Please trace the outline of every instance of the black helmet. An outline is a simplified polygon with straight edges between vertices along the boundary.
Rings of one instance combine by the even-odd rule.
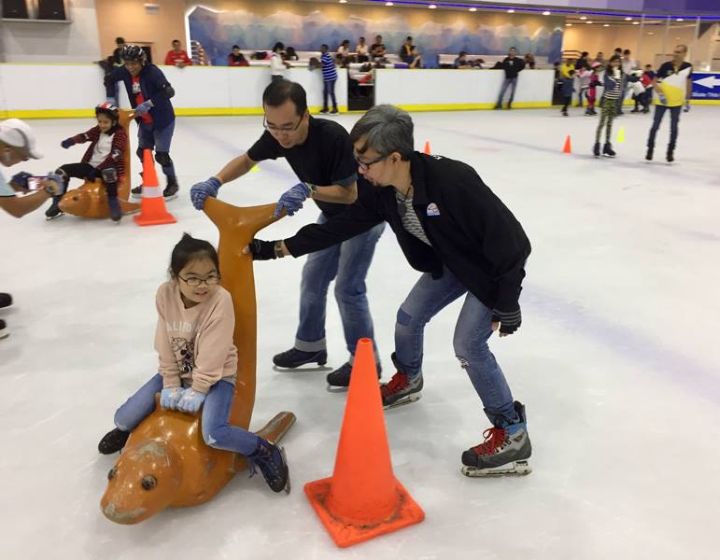
[[[139,62],[144,65],[147,61],[147,57],[146,53],[140,46],[129,44],[124,44],[121,49],[120,58],[124,61],[135,61]]]
[[[100,114],[104,114],[110,117],[113,122],[118,122],[119,116],[119,112],[118,108],[114,105],[108,102],[103,102],[105,103],[100,104],[95,107],[95,111],[96,117]]]

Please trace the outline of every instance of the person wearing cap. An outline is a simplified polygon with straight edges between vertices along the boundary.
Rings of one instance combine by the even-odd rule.
[[[40,189],[33,193],[22,197],[17,197],[15,192],[23,192],[28,190],[31,174],[22,172],[13,176],[9,183],[5,180],[4,174],[0,171],[0,207],[12,216],[19,218],[35,210],[51,197],[61,192],[61,179],[56,175],[52,174],[40,181]],[[10,167],[20,162],[32,159],[41,159],[41,154],[37,151],[35,136],[31,128],[24,122],[18,119],[9,119],[0,122],[0,163],[6,167]],[[0,308],[5,308],[12,305],[12,296],[7,293],[0,293]],[[0,339],[7,337],[9,333],[5,321],[0,318]]]

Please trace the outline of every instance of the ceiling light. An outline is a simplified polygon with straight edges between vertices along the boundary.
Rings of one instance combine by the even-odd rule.
[[[638,25],[641,23],[636,21],[632,23],[634,24],[632,25]]]
[[[587,16],[582,16],[581,15],[580,20],[587,20]]]
[[[339,3],[343,4],[347,3],[347,0],[339,0]]]
[[[632,21],[633,18],[631,17],[625,17],[625,21]]]
[[[473,7],[469,8],[469,11],[471,12],[475,12],[478,10],[476,9],[478,8]]]
[[[508,13],[512,14],[513,13],[516,11],[513,9],[508,9],[507,12]]]
[[[586,21],[586,24],[591,24],[594,22],[590,21]]]
[[[676,22],[682,22],[685,20],[682,18],[678,18],[677,17]]]
[[[610,25],[606,23],[607,24],[603,24],[603,27],[610,27]]]
[[[571,23],[566,23],[566,27],[570,27],[574,24]]]
[[[435,9],[438,7],[434,4],[431,4],[427,7],[430,9]]]
[[[386,4],[385,5],[389,7],[392,7],[394,5],[393,2],[386,2]]]
[[[542,14],[542,15],[547,16],[551,14],[552,13],[548,11],[544,11]]]
[[[646,34],[650,35],[654,35],[654,32],[649,32]]]

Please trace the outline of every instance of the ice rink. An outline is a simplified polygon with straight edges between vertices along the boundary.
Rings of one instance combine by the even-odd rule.
[[[279,372],[272,369],[272,355],[293,346],[303,258],[255,264],[258,299],[258,387],[252,427],[257,429],[280,409],[295,411],[298,421],[284,441],[294,489],[289,496],[272,494],[260,476],[250,479],[242,472],[208,505],[167,511],[138,526],[117,526],[104,518],[98,504],[115,457],[99,456],[96,443],[111,427],[115,409],[157,370],[153,346],[156,287],[165,280],[171,249],[184,231],[217,242],[217,231],[207,218],[190,205],[189,188],[250,147],[262,131],[261,117],[178,118],[172,150],[182,194],[168,205],[178,224],[140,229],[127,216],[119,226],[67,216],[47,223],[42,209],[19,220],[0,214],[3,249],[0,290],[14,294],[16,306],[0,312],[12,334],[0,343],[0,536],[3,559],[277,559],[281,558],[567,560],[717,558],[717,521],[720,498],[720,297],[720,108],[695,107],[682,117],[675,165],[663,162],[670,121],[663,122],[654,164],[642,159],[651,116],[628,114],[615,121],[615,134],[624,126],[625,143],[615,145],[617,160],[596,160],[590,155],[597,121],[576,109],[565,119],[555,109],[415,114],[417,148],[429,139],[433,152],[470,163],[521,221],[533,245],[522,296],[523,326],[514,336],[490,341],[517,399],[526,403],[534,472],[525,478],[470,479],[459,474],[461,451],[480,442],[487,423],[479,399],[452,352],[452,334],[461,302],[446,309],[427,327],[422,400],[385,414],[396,475],[427,513],[425,522],[345,550],[337,549],[306,500],[302,484],[331,475],[346,395],[326,393],[325,374],[347,360],[341,326],[331,290],[328,311],[329,364],[325,371]],[[390,379],[394,313],[419,275],[408,266],[390,230],[381,237],[368,279],[369,297],[386,380]],[[237,205],[269,204],[297,181],[284,160],[260,163],[258,171],[222,188],[219,198]],[[60,140],[92,127],[92,119],[33,121],[45,159],[2,170],[7,179],[20,169],[40,173],[80,159],[85,148],[61,149]],[[303,211],[260,232],[263,239],[283,239],[318,216],[311,202]],[[567,133],[572,136],[573,155],[560,153]],[[348,130],[360,115],[337,117]],[[133,183],[140,167],[133,157]]]

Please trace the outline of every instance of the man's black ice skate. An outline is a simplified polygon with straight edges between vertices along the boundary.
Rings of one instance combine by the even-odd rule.
[[[7,338],[5,337],[9,336],[9,331],[7,327],[6,323],[4,320],[0,319],[0,339]]]
[[[600,156],[600,143],[598,142],[594,143],[593,152],[594,157],[599,158]]]
[[[652,161],[653,159],[654,151],[654,147],[648,146],[646,153],[645,158],[647,161]]]
[[[174,177],[168,177],[167,181],[167,185],[163,191],[163,196],[166,202],[167,201],[177,198],[177,194],[179,189],[176,178]]]
[[[352,369],[352,365],[348,362],[347,362],[326,376],[326,378],[328,385],[327,390],[330,392],[342,392],[348,390]],[[376,364],[378,378],[380,380],[382,368],[380,364]]]
[[[669,146],[666,155],[666,160],[669,164],[674,162],[674,148]]]
[[[327,362],[327,351],[323,350],[314,352],[307,352],[299,350],[294,347],[289,350],[278,354],[273,357],[273,362],[276,366],[284,368],[293,369],[306,364],[316,363],[320,366],[324,366]]]
[[[460,472],[470,477],[481,477],[511,475],[525,475],[530,473],[531,469],[527,461],[531,456],[532,448],[526,427],[525,407],[516,400],[514,407],[520,419],[517,423],[503,427],[492,427],[484,432],[484,442],[463,452],[461,458],[463,466]]]
[[[11,306],[13,302],[12,296],[10,294],[6,293],[0,293],[0,308],[6,308]]]
[[[603,156],[607,157],[612,158],[616,157],[616,153],[612,148],[611,144],[609,142],[604,144],[603,149]]]
[[[106,455],[115,453],[123,449],[129,437],[130,432],[115,428],[106,434],[101,440],[98,445],[99,452]]]
[[[259,468],[264,478],[268,485],[274,492],[278,493],[282,491],[286,493],[290,493],[290,486],[289,471],[284,451],[284,449],[273,444],[259,437],[258,445],[255,451],[246,457],[250,461],[251,471],[251,477],[255,472],[255,467]]]

